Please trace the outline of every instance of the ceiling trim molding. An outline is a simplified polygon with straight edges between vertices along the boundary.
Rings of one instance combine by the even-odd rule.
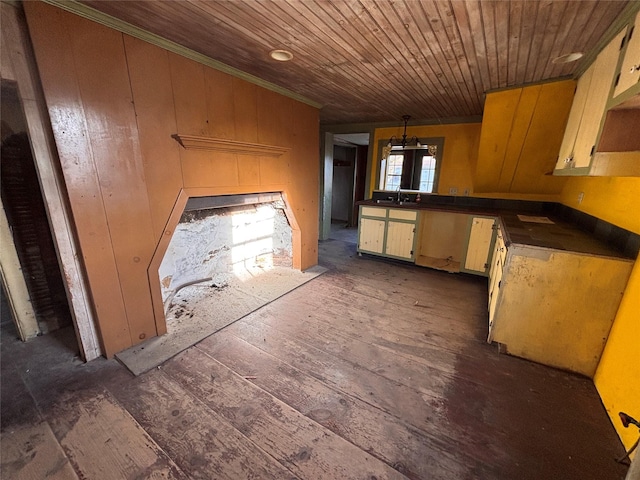
[[[497,88],[488,90],[484,93],[487,94],[505,91],[521,88],[531,87],[535,86],[572,80],[576,80],[572,74],[565,76],[547,79],[536,82],[532,82],[504,87]]]
[[[167,39],[106,14],[73,0],[41,0],[46,3],[118,31],[149,43],[207,66],[295,100],[316,108],[323,108],[321,104],[289,90],[250,74],[227,65]]]
[[[372,132],[377,128],[402,127],[403,123],[400,118],[396,121],[368,123],[340,124],[321,124],[321,131],[338,134]],[[408,121],[407,126],[422,126],[445,125],[477,123],[482,123],[482,115],[475,115],[473,116],[440,118],[418,119],[412,119]]]

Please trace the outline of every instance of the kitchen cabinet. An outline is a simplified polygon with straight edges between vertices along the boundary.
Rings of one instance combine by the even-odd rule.
[[[640,127],[640,32],[636,31],[640,24],[640,3],[630,13],[628,24],[609,42],[579,79],[573,103],[554,172],[555,175],[624,176],[640,176],[640,138],[636,133]]]
[[[494,226],[496,218],[491,216],[471,215],[466,213],[431,210],[422,210],[418,213],[412,210],[390,209],[385,217],[387,226],[381,226],[381,217],[385,209],[377,209],[376,213],[380,217],[372,218],[365,209],[362,214],[360,250],[364,252],[381,254],[395,258],[414,258],[417,265],[455,273],[462,271],[474,274],[487,275],[491,250],[495,234]],[[370,222],[376,222],[375,227],[376,234],[372,235],[373,228]],[[416,226],[416,213],[419,217],[416,231],[411,230]],[[415,243],[415,255],[412,253]]]
[[[620,71],[617,76],[613,95],[614,99],[637,85],[640,78],[640,13],[637,13],[633,22],[631,22],[627,29],[625,39],[625,46]]]
[[[414,261],[414,253],[415,235],[418,218],[417,211],[404,209],[367,206],[360,206],[359,230],[358,235],[358,252],[372,254],[409,261]]]
[[[466,248],[461,270],[468,273],[472,273],[486,276],[489,270],[491,255],[491,248],[495,242],[496,224],[496,218],[492,217],[471,215],[468,220],[469,226],[468,231]]]
[[[593,63],[578,80],[577,88],[565,131],[554,173],[556,175],[587,175],[595,149],[602,121],[610,94],[619,57],[621,43],[627,32],[622,31],[602,50]]]
[[[491,264],[489,272],[488,291],[489,332],[488,337],[491,342],[493,321],[495,316],[495,312],[500,289],[504,264],[506,259],[507,251],[502,230],[498,222],[496,226],[496,233],[493,251],[491,259]]]
[[[420,222],[419,235],[417,241],[416,265],[438,269],[454,273],[460,271],[464,249],[467,242],[468,214],[442,211],[424,210],[420,212]]]
[[[489,342],[497,342],[506,353],[548,365],[593,377],[605,344],[633,265],[633,261],[621,258],[601,256],[522,244],[509,244],[502,253],[501,239],[496,242],[490,276],[489,309]]]
[[[622,45],[620,67],[615,80],[613,95],[609,100],[600,135],[589,171],[589,175],[614,176],[640,176],[640,136],[636,134],[640,129],[640,12],[628,26]]]

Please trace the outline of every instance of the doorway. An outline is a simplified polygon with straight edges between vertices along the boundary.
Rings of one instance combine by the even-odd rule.
[[[369,133],[334,134],[333,159],[333,169],[331,195],[331,224],[340,224],[348,228],[357,227],[358,217],[358,208],[356,203],[365,199],[367,164],[369,149]]]
[[[11,237],[36,321],[35,327],[24,340],[30,336],[44,334],[73,325],[65,289],[35,165],[26,121],[17,86],[14,82],[3,80],[1,86],[1,156],[0,189],[3,207]],[[5,292],[10,298],[11,293],[9,285],[3,285]],[[17,328],[22,337],[26,336]],[[3,245],[4,249],[12,245]]]

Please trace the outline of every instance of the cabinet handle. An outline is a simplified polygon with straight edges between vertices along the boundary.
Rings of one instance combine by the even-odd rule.
[[[637,64],[632,66],[629,73],[633,74],[634,73],[637,71],[640,71],[640,64]]]

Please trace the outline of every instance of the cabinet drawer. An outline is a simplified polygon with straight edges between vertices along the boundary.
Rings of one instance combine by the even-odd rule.
[[[415,221],[417,218],[417,211],[408,210],[394,209],[389,209],[389,218],[392,219],[404,220],[411,221]]]
[[[365,216],[381,218],[386,218],[386,211],[388,211],[384,208],[370,207],[362,206],[361,209],[361,215]]]

